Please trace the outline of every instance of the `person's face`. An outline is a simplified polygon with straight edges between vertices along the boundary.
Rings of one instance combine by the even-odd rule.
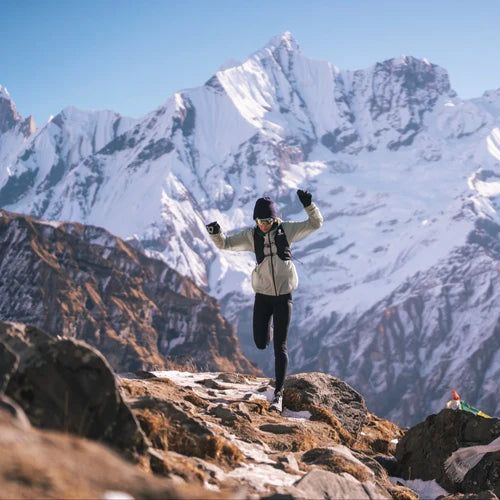
[[[262,232],[266,233],[270,231],[274,222],[274,218],[270,217],[271,218],[257,219],[256,219],[258,227]]]

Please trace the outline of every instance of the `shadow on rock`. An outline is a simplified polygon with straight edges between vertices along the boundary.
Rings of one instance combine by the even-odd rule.
[[[333,376],[322,373],[303,373],[289,376],[285,382],[284,405],[294,411],[307,410],[314,414],[318,413],[314,407],[319,407],[331,413],[352,436],[356,438],[367,418],[367,408],[363,397],[345,382]],[[318,419],[322,418],[318,414]]]
[[[478,493],[493,489],[498,497],[500,493],[500,463],[498,450],[492,448],[493,453],[487,453],[489,445],[500,436],[500,418],[484,418],[465,411],[444,409],[439,414],[429,416],[425,421],[408,430],[396,447],[396,458],[398,462],[398,475],[405,479],[435,480],[448,491],[456,493]],[[453,467],[461,468],[461,474],[449,474]],[[473,456],[476,449],[482,455]]]
[[[52,338],[36,328],[4,323],[0,329],[0,341],[4,347],[3,352],[14,352],[19,359],[19,365],[16,370],[12,362],[5,394],[16,402],[24,411],[33,425],[40,428],[60,430],[106,443],[119,451],[128,458],[136,460],[147,450],[147,441],[135,417],[123,400],[114,374],[106,360],[98,351],[81,341],[68,338]]]

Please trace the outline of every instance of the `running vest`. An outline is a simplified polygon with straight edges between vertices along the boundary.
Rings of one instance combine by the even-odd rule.
[[[277,228],[276,233],[274,237],[274,241],[277,248],[277,254],[280,259],[284,261],[291,260],[292,256],[290,246],[287,240],[286,236],[281,223]],[[256,227],[254,230],[254,245],[257,262],[259,264],[264,260],[265,256],[264,252],[265,240],[265,235],[264,237]]]

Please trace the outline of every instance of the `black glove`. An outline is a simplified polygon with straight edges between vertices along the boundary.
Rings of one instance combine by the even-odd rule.
[[[309,191],[299,189],[297,192],[298,197],[301,203],[303,204],[304,208],[308,207],[311,204],[312,200],[312,195]]]
[[[215,221],[206,225],[207,230],[209,234],[219,234],[221,229],[219,223]]]

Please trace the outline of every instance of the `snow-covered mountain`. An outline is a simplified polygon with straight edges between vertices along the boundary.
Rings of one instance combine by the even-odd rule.
[[[249,225],[256,197],[272,195],[285,219],[303,219],[304,214],[294,192],[299,187],[310,189],[326,220],[322,229],[293,247],[301,283],[294,297],[294,310],[289,345],[292,371],[320,369],[343,378],[365,395],[370,410],[403,424],[411,424],[442,407],[455,387],[469,403],[481,406],[486,412],[500,413],[495,387],[500,378],[499,285],[498,271],[500,168],[500,90],[487,92],[478,99],[463,100],[452,90],[446,71],[428,61],[405,56],[378,63],[366,70],[342,71],[330,63],[306,58],[289,32],[276,37],[242,63],[226,65],[200,87],[175,93],[153,112],[134,122],[109,112],[96,113],[66,109],[23,142],[0,151],[0,157],[10,157],[0,172],[0,207],[45,218],[78,221],[103,226],[120,237],[131,238],[220,299],[226,316],[236,324],[247,356],[272,373],[271,356],[255,352],[250,339],[252,297],[249,276],[254,264],[254,255],[217,252],[206,236],[204,223],[217,219],[226,233]]]
[[[23,147],[25,143],[36,128],[33,118],[31,116],[24,120],[19,114],[13,102],[7,89],[0,85],[0,179],[0,183],[4,185],[6,176],[10,175],[9,166],[13,164],[16,160],[16,156]]]

